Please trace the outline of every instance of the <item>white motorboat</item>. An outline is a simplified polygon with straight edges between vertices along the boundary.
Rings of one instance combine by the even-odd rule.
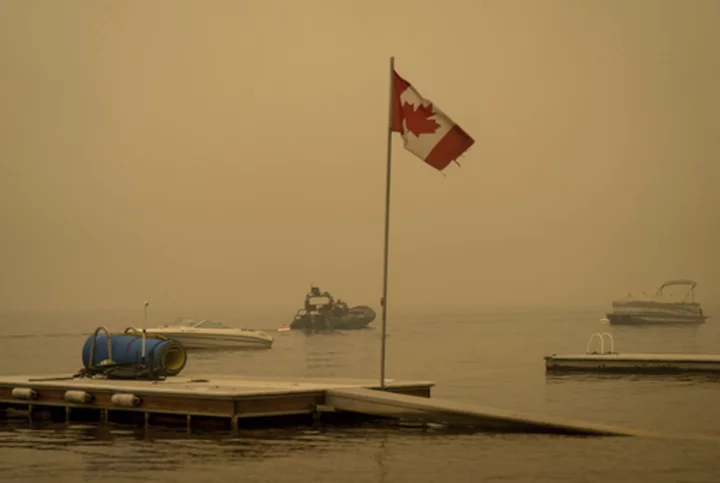
[[[705,322],[708,317],[704,314],[699,302],[695,302],[694,289],[697,284],[695,281],[685,279],[669,280],[662,284],[654,296],[637,296],[630,294],[625,298],[616,300],[612,302],[613,311],[605,315],[611,324],[695,324]],[[663,289],[670,286],[688,286],[689,288],[684,298],[680,300],[669,297],[663,293]]]
[[[275,339],[263,331],[239,328],[235,328],[223,323],[204,319],[180,318],[176,323],[159,327],[146,329],[147,334],[157,334],[177,341],[187,349],[270,349]]]

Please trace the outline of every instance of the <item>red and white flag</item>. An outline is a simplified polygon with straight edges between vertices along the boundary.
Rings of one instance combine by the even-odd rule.
[[[471,147],[475,141],[463,129],[431,102],[423,97],[411,84],[394,72],[393,92],[392,131],[401,133],[405,148],[430,165],[441,171]]]

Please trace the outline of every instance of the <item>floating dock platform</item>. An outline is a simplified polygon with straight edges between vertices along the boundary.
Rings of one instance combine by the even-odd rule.
[[[190,430],[195,425],[231,430],[269,425],[373,419],[407,420],[440,423],[450,426],[460,426],[477,431],[539,433],[597,436],[618,435],[630,436],[651,435],[649,432],[512,412],[430,399],[432,382],[386,380],[384,389],[379,387],[379,381],[318,379],[286,380],[217,375],[201,377],[169,377],[163,380],[129,380],[48,375],[40,377],[16,376],[0,377],[0,419],[23,418],[27,421],[49,420],[62,422],[85,421],[144,424],[183,424]]]
[[[597,372],[642,374],[647,373],[658,374],[689,373],[720,374],[720,355],[704,354],[645,354],[639,353],[633,354],[607,353],[605,354],[567,354],[546,356],[545,359],[547,371],[554,372]]]
[[[584,353],[555,355],[545,356],[546,371],[551,372],[589,372],[651,374],[670,374],[687,373],[720,374],[720,354],[672,354],[632,353],[622,354],[614,351],[614,342],[610,333],[595,333],[591,337]],[[589,350],[595,337],[600,339],[600,351]],[[605,337],[609,339],[610,347],[606,352],[604,342]]]
[[[63,375],[17,376],[0,377],[0,409],[14,409],[24,406],[30,419],[36,419],[35,414],[42,414],[46,419],[71,421],[76,420],[110,420],[112,415],[141,416],[146,424],[152,423],[155,415],[167,420],[172,416],[179,416],[190,425],[193,418],[226,420],[231,428],[236,428],[241,420],[279,418],[303,415],[313,416],[322,410],[327,389],[353,387],[374,387],[379,384],[364,380],[330,380],[322,379],[297,381],[217,375],[193,378],[176,376],[160,380],[126,380],[95,378],[74,378]],[[432,382],[404,382],[386,381],[385,390],[429,398]]]

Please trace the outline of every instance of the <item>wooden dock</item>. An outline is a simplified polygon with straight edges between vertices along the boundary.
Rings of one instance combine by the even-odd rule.
[[[485,432],[510,433],[545,433],[550,434],[612,436],[657,436],[652,432],[592,423],[568,420],[541,415],[521,413],[438,399],[427,399],[399,394],[386,393],[360,388],[339,388],[327,390],[326,404],[337,409],[413,421],[432,422],[453,426],[472,428]]]
[[[480,431],[546,433],[582,435],[637,435],[650,434],[634,430],[486,408],[447,401],[430,399],[433,382],[386,380],[385,388],[381,390],[377,381],[320,379],[287,380],[216,375],[200,377],[172,377],[162,380],[125,380],[94,378],[73,378],[62,375],[49,376],[0,376],[0,419],[23,418],[30,421],[49,420],[70,423],[76,421],[119,422],[141,424],[184,424],[189,428],[201,425],[236,430],[241,427],[316,422],[334,422],[369,418],[431,422],[464,427]]]
[[[192,418],[214,418],[228,421],[231,428],[237,428],[240,421],[256,418],[278,418],[303,415],[312,417],[324,404],[326,391],[331,388],[354,387],[376,387],[377,383],[365,380],[329,380],[321,379],[296,381],[216,375],[193,378],[177,376],[158,381],[144,380],[122,380],[79,378],[73,379],[63,375],[0,377],[0,407],[9,408],[25,407],[31,420],[35,414],[51,413],[51,419],[58,419],[58,408],[61,412],[60,418],[70,421],[75,417],[86,419],[90,411],[90,419],[107,420],[114,414],[132,413],[142,416],[146,424],[153,422],[153,416],[180,416],[190,422]],[[388,381],[385,389],[390,392],[396,391],[415,396],[430,397],[431,382],[402,382]]]
[[[644,353],[628,354],[613,353],[611,354],[567,354],[559,355],[555,354],[545,357],[546,368],[547,372],[589,372],[651,374],[694,373],[713,374],[720,374],[720,355],[706,354],[662,354]]]
[[[720,374],[720,354],[666,354],[644,353],[619,353],[614,351],[614,341],[610,333],[594,333],[587,344],[585,353],[567,354],[554,354],[544,357],[547,372],[590,372],[603,373],[666,374],[689,373]],[[595,340],[599,340],[599,350],[591,351],[592,344]],[[605,340],[606,336],[609,343],[609,350],[605,349]]]

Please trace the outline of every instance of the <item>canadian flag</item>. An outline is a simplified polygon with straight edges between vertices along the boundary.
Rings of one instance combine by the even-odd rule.
[[[430,165],[441,171],[466,151],[474,144],[474,140],[457,124],[431,102],[423,97],[412,85],[393,71],[393,84],[392,131],[401,133],[405,148]]]

